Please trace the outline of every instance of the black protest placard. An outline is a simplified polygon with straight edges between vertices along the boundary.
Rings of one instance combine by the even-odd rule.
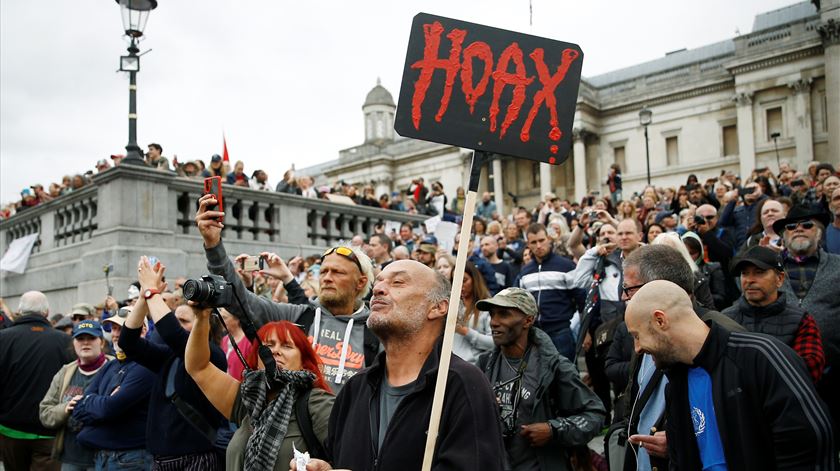
[[[565,162],[572,144],[571,133],[581,73],[583,54],[578,45],[427,14],[419,13],[413,19],[394,129],[403,136],[555,164]]]

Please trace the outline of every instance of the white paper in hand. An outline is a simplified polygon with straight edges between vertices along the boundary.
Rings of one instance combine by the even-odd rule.
[[[301,453],[296,449],[294,441],[293,443],[293,453],[296,465],[297,471],[305,471],[307,465],[310,461],[310,456],[308,452]]]

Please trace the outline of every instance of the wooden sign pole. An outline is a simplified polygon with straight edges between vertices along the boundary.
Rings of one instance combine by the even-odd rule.
[[[460,303],[460,296],[465,268],[468,255],[468,248],[477,197],[477,193],[481,169],[485,163],[490,160],[489,154],[483,151],[475,150],[471,161],[470,175],[463,216],[457,255],[452,284],[437,377],[423,461],[422,471],[427,471],[431,470],[444,400],[455,330]]]

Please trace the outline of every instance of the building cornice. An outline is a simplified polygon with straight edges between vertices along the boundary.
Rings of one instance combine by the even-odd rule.
[[[780,54],[774,54],[757,57],[748,58],[742,61],[732,63],[726,66],[727,70],[733,75],[741,74],[775,66],[786,63],[791,62],[823,53],[823,46],[818,42],[810,42],[794,50]]]
[[[676,93],[665,94],[651,98],[639,97],[639,99],[613,107],[605,107],[600,109],[600,116],[606,116],[639,110],[644,105],[651,107],[673,102],[692,98],[721,91],[732,90],[735,88],[734,78],[728,78],[722,81],[695,88],[674,92]]]

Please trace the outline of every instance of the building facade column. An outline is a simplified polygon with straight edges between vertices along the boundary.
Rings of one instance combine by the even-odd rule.
[[[755,168],[755,146],[753,117],[752,96],[752,92],[739,92],[733,99],[737,104],[737,129],[740,167],[739,171],[742,178],[747,178]]]
[[[585,132],[580,129],[573,129],[574,143],[573,147],[574,161],[574,169],[575,201],[579,202],[583,200],[587,193],[586,160]]]
[[[823,19],[823,24],[818,27],[818,31],[822,39],[824,49],[826,92],[828,135],[828,151],[829,161],[836,166],[840,165],[840,6],[838,0],[822,1]],[[827,18],[828,14],[835,18]]]
[[[504,202],[503,177],[501,158],[497,157],[492,160],[493,182],[493,186],[494,200],[496,204],[498,214],[505,215]]]
[[[809,161],[814,160],[813,134],[812,130],[811,107],[811,101],[810,92],[812,79],[800,79],[788,84],[794,95],[794,103],[796,118],[793,126],[793,130],[796,147],[797,161],[794,163],[797,169],[806,169]]]
[[[540,200],[542,200],[546,193],[552,192],[552,165],[545,163],[540,163]]]

